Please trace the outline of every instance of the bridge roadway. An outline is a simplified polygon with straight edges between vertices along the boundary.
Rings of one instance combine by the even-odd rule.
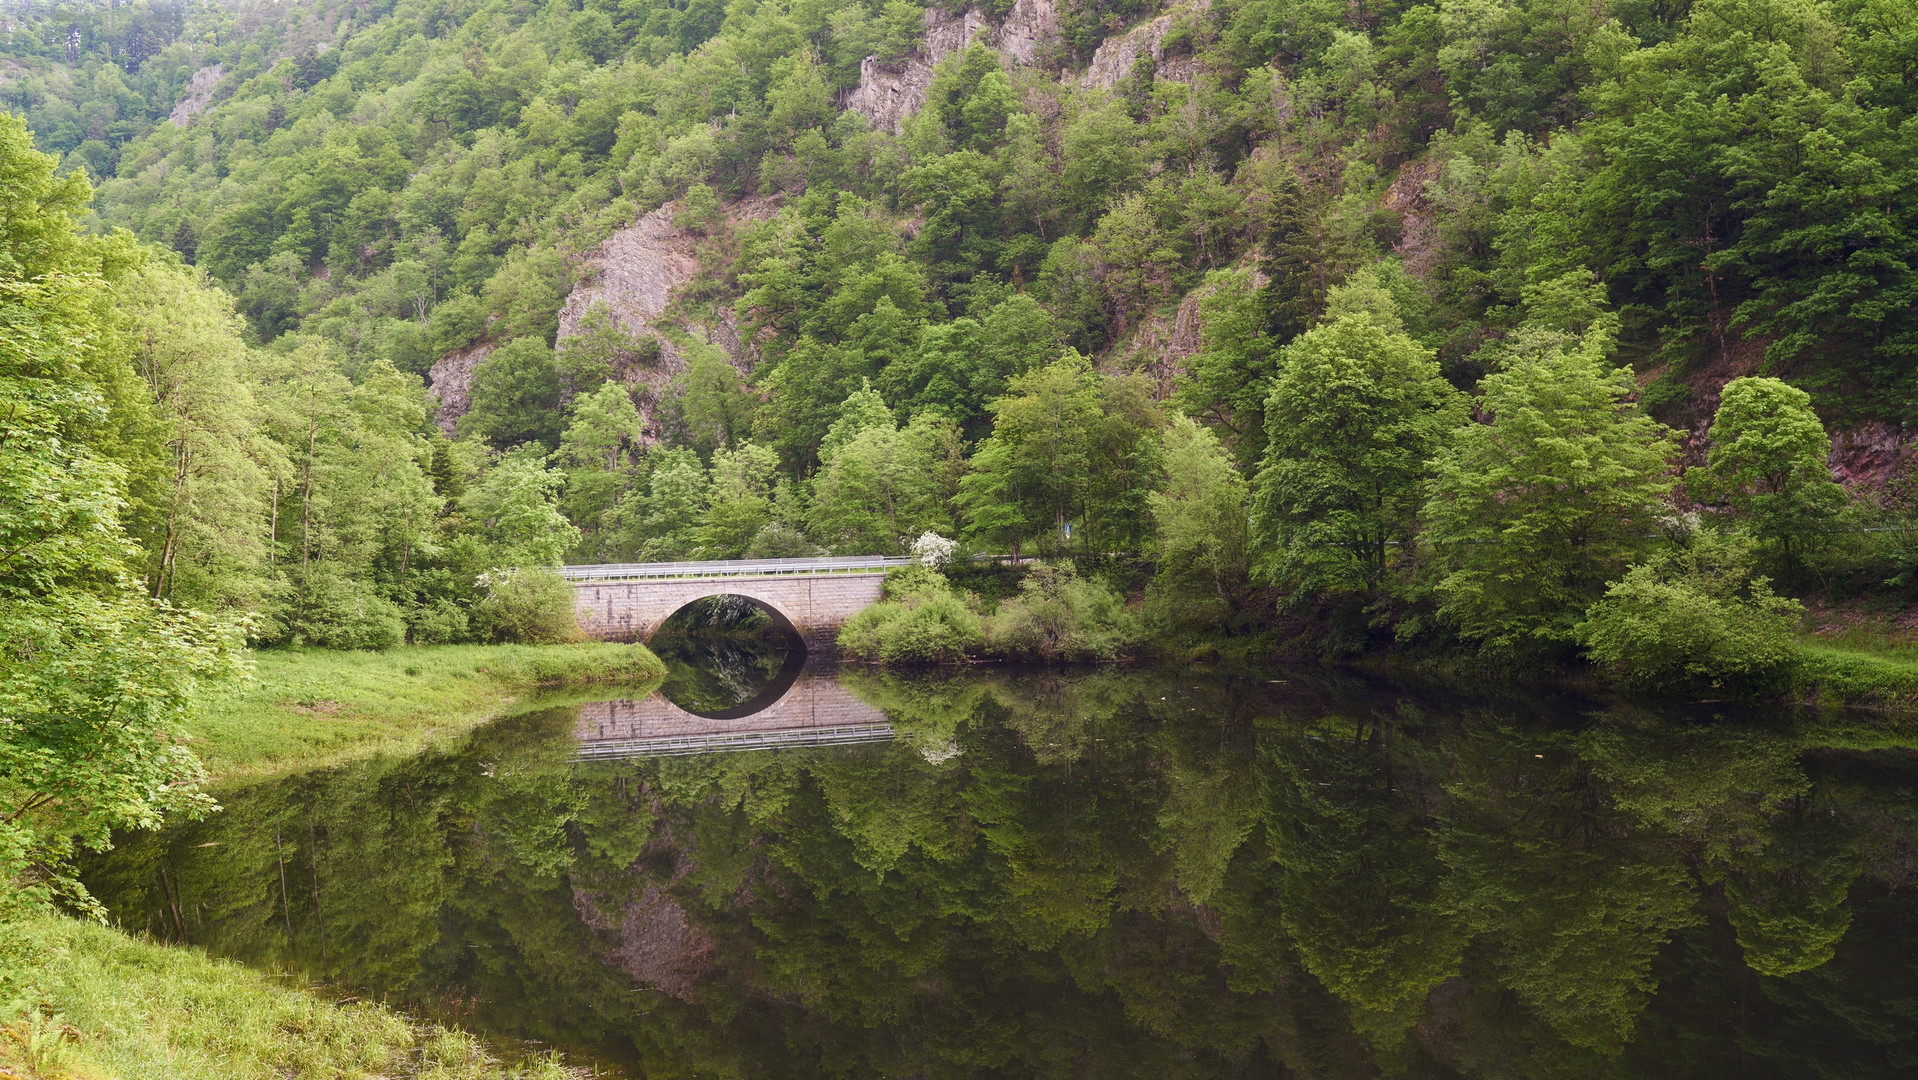
[[[829,649],[838,631],[853,614],[879,599],[885,571],[909,563],[907,558],[873,557],[816,558],[567,566],[560,573],[574,584],[577,619],[584,634],[608,640],[647,641],[667,618],[690,602],[714,595],[740,595],[758,602],[798,633],[810,650]]]
[[[591,760],[683,755],[785,747],[864,743],[890,740],[894,733],[883,712],[856,698],[828,673],[815,672],[809,661],[779,699],[744,716],[706,717],[683,710],[656,691],[644,700],[605,701],[581,705],[577,729],[579,758]]]

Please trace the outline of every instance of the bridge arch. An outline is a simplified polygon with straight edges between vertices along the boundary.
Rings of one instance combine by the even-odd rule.
[[[748,601],[770,616],[779,630],[804,640],[804,636],[789,614],[773,600],[754,595],[750,587],[732,588],[717,589],[706,595],[688,600],[668,614],[653,629],[654,633],[666,622],[705,600],[732,596]]]
[[[781,560],[567,567],[561,572],[574,581],[576,615],[583,634],[608,640],[648,641],[666,619],[689,603],[715,595],[739,595],[786,619],[809,650],[830,650],[840,627],[855,613],[879,599],[885,571],[906,559],[859,558],[851,559]]]

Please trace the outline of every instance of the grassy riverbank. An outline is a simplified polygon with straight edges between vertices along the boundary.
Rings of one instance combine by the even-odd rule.
[[[468,1035],[413,1021],[376,1004],[346,1003],[190,949],[157,945],[69,917],[43,916],[0,927],[0,997],[17,1020],[0,1026],[0,1075],[57,1080],[219,1080],[287,1076],[344,1078],[411,1077],[420,1080],[553,1080],[573,1074],[551,1059],[502,1066]],[[334,765],[378,753],[409,753],[473,727],[530,698],[615,688],[622,693],[646,693],[662,679],[665,667],[645,646],[594,643],[556,646],[439,646],[360,652],[293,649],[257,653],[254,676],[192,724],[193,745],[219,782],[249,780],[296,770]]]
[[[51,915],[8,926],[10,952],[27,952],[8,966],[26,975],[6,989],[27,1008],[27,1017],[0,1028],[0,1075],[61,1080],[248,1080],[267,1077],[385,1078],[406,1076],[422,1080],[559,1080],[576,1074],[548,1056],[508,1066],[491,1058],[473,1037],[434,1025],[417,1023],[375,1004],[337,1002],[196,950],[145,943],[109,928]]]
[[[1911,647],[1833,642],[1814,640],[1801,644],[1796,675],[1798,695],[1811,703],[1861,706],[1902,714],[1918,713],[1918,650]]]
[[[207,711],[192,727],[194,747],[217,780],[225,781],[337,764],[375,753],[409,753],[444,735],[460,733],[532,695],[590,685],[653,686],[664,676],[664,666],[642,645],[593,643],[551,646],[424,646],[363,653],[299,648],[258,652],[253,680]]]

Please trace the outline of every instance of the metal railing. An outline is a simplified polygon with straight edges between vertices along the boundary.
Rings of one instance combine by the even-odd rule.
[[[726,560],[662,563],[565,566],[559,569],[560,576],[573,581],[608,581],[685,578],[768,577],[882,573],[891,568],[907,565],[912,560],[907,557],[862,556],[743,560]]]
[[[849,745],[889,741],[895,736],[889,724],[881,723],[767,731],[749,731],[719,734],[671,736],[615,740],[581,740],[576,753],[577,760],[615,760],[646,757],[662,757],[815,746]]]

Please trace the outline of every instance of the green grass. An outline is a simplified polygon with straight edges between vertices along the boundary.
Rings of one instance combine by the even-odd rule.
[[[27,999],[24,1018],[0,1029],[0,1076],[107,1080],[264,1080],[284,1077],[333,1078],[415,1077],[419,1080],[554,1080],[577,1075],[549,1055],[507,1066],[487,1056],[478,1041],[461,1032],[412,1021],[376,1004],[335,1002],[232,963],[209,958],[199,950],[150,944],[78,919],[47,916],[8,926],[12,951],[30,950],[31,986],[10,988]]]
[[[189,727],[193,747],[218,780],[252,779],[281,772],[333,765],[378,753],[412,753],[440,737],[461,733],[509,708],[570,688],[618,685],[623,693],[649,689],[663,678],[664,666],[642,645],[591,643],[548,646],[424,646],[371,652],[288,649],[257,652],[254,679],[231,692]]]
[[[1805,697],[1822,704],[1864,705],[1895,712],[1918,712],[1918,650],[1907,645],[1883,646],[1817,640],[1801,643],[1797,675],[1798,688]]]

